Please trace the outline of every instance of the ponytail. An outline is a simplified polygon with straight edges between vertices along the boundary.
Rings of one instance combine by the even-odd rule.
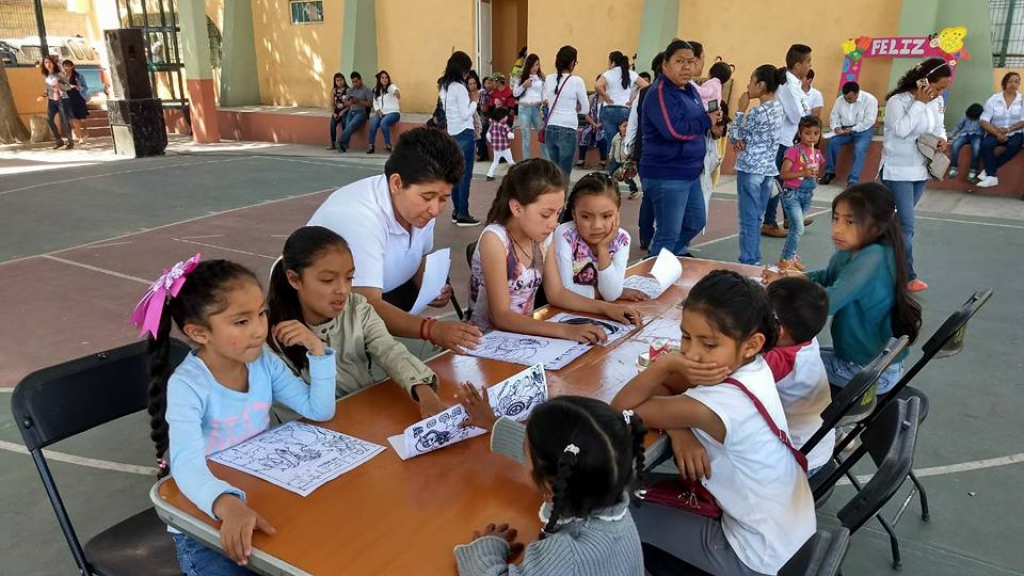
[[[753,73],[753,77],[755,81],[764,83],[766,92],[773,94],[777,91],[780,86],[786,84],[787,80],[787,70],[784,68],[777,68],[770,64],[764,64],[756,68]]]
[[[623,89],[629,89],[631,85],[630,76],[629,60],[621,51],[614,51],[609,54],[609,61],[616,66],[620,68],[621,78],[621,85]]]
[[[150,416],[150,438],[154,442],[158,464],[157,479],[169,475],[170,469],[165,457],[169,446],[169,427],[166,421],[167,387],[172,371],[170,363],[170,346],[171,314],[165,312],[161,315],[156,337],[149,336],[147,350],[149,362],[148,412]]]

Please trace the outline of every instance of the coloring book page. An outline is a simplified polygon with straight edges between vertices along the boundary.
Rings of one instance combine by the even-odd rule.
[[[636,275],[627,277],[622,287],[633,289],[642,292],[652,299],[658,298],[682,276],[682,266],[678,258],[666,249],[662,248],[653,266],[649,275]]]
[[[602,327],[608,336],[608,340],[601,345],[607,346],[626,336],[636,327],[620,323],[607,319],[600,319],[563,312],[552,317],[547,321],[570,324],[592,324]],[[558,370],[564,367],[594,347],[590,344],[576,343],[574,346],[553,361],[545,365],[548,370]]]
[[[403,434],[390,437],[389,442],[403,460],[442,448],[485,433],[485,429],[461,426],[467,417],[465,409],[460,403],[441,413],[416,423],[406,428]],[[537,364],[487,389],[489,401],[496,417],[507,417],[520,422],[525,420],[537,405],[547,400],[548,397],[544,364]]]
[[[577,343],[572,341],[538,336],[516,334],[495,330],[484,335],[477,349],[466,351],[469,355],[528,366],[543,364],[550,369],[557,369],[549,365],[575,347]]]
[[[325,483],[359,466],[383,451],[384,447],[324,428],[297,421],[293,421],[255,436],[242,443],[212,455],[210,460],[247,473],[302,496],[307,496]]]

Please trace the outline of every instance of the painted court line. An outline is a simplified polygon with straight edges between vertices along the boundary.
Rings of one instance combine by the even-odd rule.
[[[54,261],[100,273],[140,283],[149,286],[153,281],[103,268],[98,267],[66,259],[51,255],[43,255],[42,258],[48,259]]]
[[[137,169],[112,172],[97,175],[85,176],[62,180],[45,182],[24,187],[0,191],[0,196],[18,192],[41,188],[46,188],[55,185],[64,184],[99,178],[152,171],[174,168],[186,165],[191,166],[204,164],[230,162],[248,158],[246,156],[241,158],[233,158],[203,161],[199,162],[191,162]]]
[[[983,222],[965,220],[919,216],[914,216],[918,220],[923,220],[943,222],[977,225],[990,227],[994,227],[1015,229],[1024,230],[1024,226],[1018,225]]]
[[[41,254],[27,256],[0,262],[0,267],[11,264],[39,257],[50,256],[79,249],[92,247],[171,227],[240,211],[246,209],[274,204],[285,201],[298,199],[335,190],[337,188],[329,188],[265,201],[260,203],[237,207],[198,216],[149,228],[146,228],[112,237],[93,241],[64,248]]]
[[[935,476],[965,472],[1010,465],[1020,463],[1024,463],[1024,453],[1019,453],[1006,456],[948,465],[926,468],[920,468],[914,469],[915,475],[920,478],[923,477]],[[873,477],[870,475],[857,476],[858,481],[865,483],[869,481]],[[850,483],[848,479],[843,478],[837,485],[849,485]]]
[[[196,241],[183,238],[173,238],[173,240],[180,242],[187,243],[204,247],[232,252],[250,256],[263,258],[271,260],[276,260],[276,257],[259,254],[225,247]]]
[[[43,450],[44,454],[49,460],[63,462],[97,469],[131,473],[140,475],[155,476],[156,468],[95,459],[49,450]],[[23,446],[15,443],[0,440],[0,449],[29,456],[29,451]]]

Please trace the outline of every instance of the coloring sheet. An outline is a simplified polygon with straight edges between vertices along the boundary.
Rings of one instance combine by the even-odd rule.
[[[643,292],[652,299],[658,298],[682,276],[682,266],[678,257],[663,248],[660,252],[653,266],[649,275],[637,275],[626,277],[623,287]]]
[[[623,324],[607,319],[600,319],[563,312],[552,317],[547,321],[570,324],[594,324],[603,328],[608,335],[608,339],[602,346],[607,346],[624,337],[637,327],[630,325]],[[548,370],[558,370],[564,367],[591,349],[593,345],[580,343],[576,343],[573,347],[551,362],[545,365]]]
[[[423,277],[418,295],[410,313],[416,315],[423,311],[434,299],[438,297],[447,283],[451,262],[450,249],[446,248],[428,255],[426,259]]]
[[[403,460],[442,448],[485,433],[484,429],[473,427],[461,427],[467,416],[464,406],[458,404],[439,414],[421,421],[406,428],[403,434],[389,437],[389,442]],[[520,422],[525,420],[536,406],[548,399],[544,364],[537,364],[488,389],[488,397],[495,416],[510,418]]]
[[[307,496],[325,483],[366,462],[382,451],[384,447],[324,428],[297,421],[293,421],[255,436],[238,445],[216,453],[211,456],[210,460],[247,473],[302,496]]]
[[[532,366],[536,364],[545,364],[550,369],[558,369],[548,366],[578,344],[568,340],[549,338],[538,336],[516,334],[496,330],[485,334],[476,350],[466,351],[469,355],[528,366]]]

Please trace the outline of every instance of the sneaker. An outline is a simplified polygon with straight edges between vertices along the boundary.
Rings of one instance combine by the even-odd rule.
[[[981,180],[986,178],[988,176],[985,170],[982,170],[981,172],[976,175],[977,179]]]
[[[788,235],[785,230],[777,224],[764,224],[761,228],[761,235],[764,236],[776,238],[784,238]]]
[[[629,200],[636,200],[642,198],[642,193],[638,190],[633,190],[635,191],[631,191],[628,197]]]
[[[346,147],[342,145],[338,144],[336,148],[336,149],[338,152],[339,153],[343,153],[347,152],[347,147]]]
[[[836,174],[832,173],[825,173],[823,177],[818,181],[822,185],[829,185],[836,176]]]
[[[959,172],[957,167],[950,167],[948,171],[947,178],[952,179],[956,177]]]
[[[988,188],[1000,185],[997,177],[993,176],[985,176],[981,178],[977,184],[977,186],[983,188]]]
[[[458,215],[457,213],[453,211],[451,215],[451,220],[454,225],[455,222],[456,224],[458,219]]]
[[[332,144],[331,146],[324,148],[327,150],[336,150],[336,146]]]
[[[914,279],[907,284],[907,290],[912,293],[916,293],[924,291],[928,289],[929,285],[923,281],[919,279]]]
[[[456,226],[461,227],[471,227],[480,225],[481,223],[479,220],[469,215],[461,215],[456,218],[455,222]]]
[[[973,170],[970,170],[967,177],[968,181],[973,182],[977,181],[978,177],[977,171],[972,169]]]
[[[487,176],[486,179],[486,181],[491,182],[491,181],[495,181],[495,177],[493,176]]]

